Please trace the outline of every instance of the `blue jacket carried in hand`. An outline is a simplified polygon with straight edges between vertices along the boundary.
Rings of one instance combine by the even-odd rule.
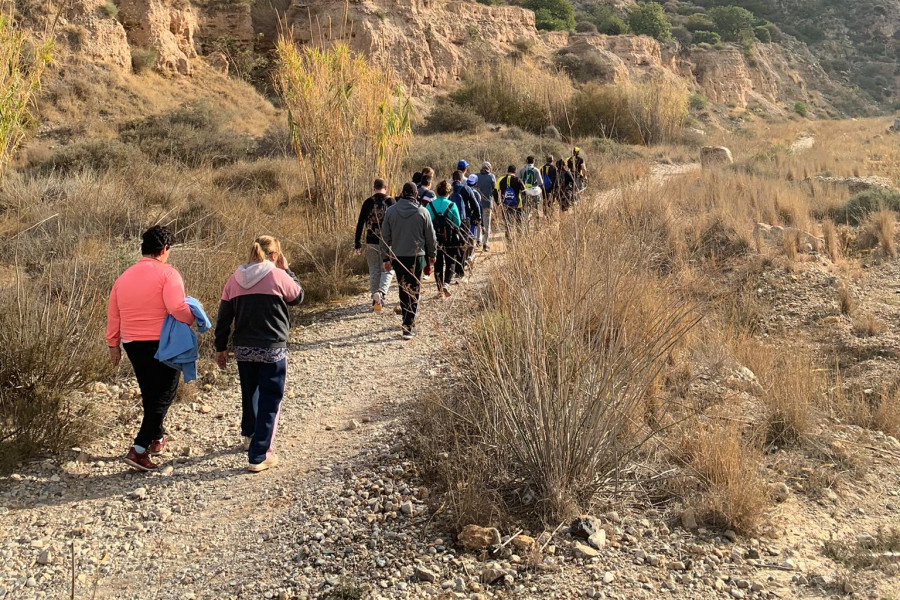
[[[198,357],[198,345],[197,338],[190,326],[177,320],[171,315],[167,315],[161,330],[159,348],[154,358],[167,365],[182,372],[185,383],[196,380],[197,374],[196,362]],[[185,302],[190,308],[194,316],[198,332],[203,333],[210,329],[212,324],[199,301],[192,297],[186,297]]]

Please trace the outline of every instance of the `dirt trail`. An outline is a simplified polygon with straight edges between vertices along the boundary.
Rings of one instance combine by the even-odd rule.
[[[486,266],[503,254],[499,236],[490,253],[482,254],[471,282],[453,286],[454,297],[448,301],[437,300],[433,281],[427,282],[420,310],[419,337],[411,342],[401,341],[399,316],[393,314],[397,287],[392,288],[383,315],[373,314],[367,294],[320,312],[304,315],[304,323],[292,331],[286,393],[276,444],[282,463],[277,469],[259,474],[246,473],[246,454],[237,449],[240,398],[234,364],[212,390],[201,392],[193,402],[174,405],[167,419],[171,439],[157,474],[135,474],[119,461],[137,424],[136,415],[79,452],[22,467],[16,474],[0,481],[0,598],[68,597],[71,540],[76,540],[77,597],[85,597],[97,585],[97,598],[145,598],[148,587],[159,597],[169,597],[165,590],[176,587],[180,597],[209,597],[210,581],[196,587],[183,583],[185,562],[203,562],[215,573],[218,563],[229,565],[233,554],[275,522],[304,490],[313,491],[333,474],[332,466],[361,453],[372,439],[396,427],[398,416],[411,408],[419,387],[407,385],[429,369],[440,353],[442,331],[453,327],[458,305],[486,275]],[[241,578],[233,563],[222,576],[232,582]]]

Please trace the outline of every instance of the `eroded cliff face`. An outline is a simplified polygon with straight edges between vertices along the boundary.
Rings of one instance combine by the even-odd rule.
[[[88,31],[77,52],[92,61],[103,62],[125,71],[131,68],[131,48],[145,48],[157,52],[156,70],[173,75],[190,75],[200,56],[226,74],[228,57],[220,52],[224,46],[238,51],[263,53],[272,48],[279,31],[290,31],[297,43],[331,43],[341,39],[385,66],[395,70],[411,95],[425,98],[454,89],[465,70],[508,55],[524,53],[551,69],[557,52],[568,53],[587,60],[597,67],[591,77],[602,83],[619,83],[655,76],[680,77],[714,102],[744,108],[757,103],[771,110],[801,100],[815,106],[828,105],[823,93],[839,88],[818,65],[804,45],[759,44],[749,52],[730,46],[684,50],[643,36],[617,36],[536,32],[533,12],[512,6],[491,7],[474,2],[431,0],[270,0],[253,3],[207,0],[117,0],[118,19],[103,14],[104,0],[74,0],[66,13],[69,20]]]

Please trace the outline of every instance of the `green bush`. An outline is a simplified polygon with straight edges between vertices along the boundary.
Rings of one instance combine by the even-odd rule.
[[[804,118],[808,117],[808,108],[806,104],[802,102],[798,101],[793,105],[793,111],[800,116]]]
[[[43,173],[56,172],[62,174],[66,174],[88,170],[100,172],[111,170],[120,170],[146,159],[136,146],[124,143],[118,140],[104,140],[92,139],[62,147],[52,154],[48,160],[37,166],[39,171]]]
[[[771,32],[769,28],[765,26],[758,26],[754,28],[754,34],[757,40],[762,43],[771,43],[773,40]]]
[[[696,44],[704,44],[717,45],[722,42],[722,38],[718,33],[711,31],[698,30],[693,33],[692,41]]]
[[[522,6],[535,12],[535,21],[537,29],[541,30],[558,31],[570,31],[574,29],[575,25],[574,9],[571,3],[567,0],[524,0]]]
[[[629,33],[629,26],[622,18],[612,15],[602,20],[597,26],[598,32],[607,35],[623,35]]]
[[[575,31],[579,33],[598,33],[598,27],[594,23],[587,21],[581,21],[576,23],[575,27]]]
[[[555,60],[557,67],[564,71],[575,80],[584,83],[591,81],[607,79],[613,73],[609,64],[596,53],[589,53],[581,56],[563,51],[557,55]]]
[[[119,137],[123,142],[134,144],[157,163],[172,161],[194,168],[204,165],[216,167],[236,162],[248,156],[253,148],[253,139],[224,128],[224,115],[206,102],[183,106],[170,112],[128,122],[120,127]]]
[[[852,196],[844,206],[831,210],[828,216],[837,223],[844,223],[855,226],[861,224],[871,214],[883,210],[891,210],[900,213],[900,191],[879,187],[873,188],[860,192]]]
[[[719,6],[709,10],[708,15],[715,24],[716,30],[720,35],[723,41],[745,44],[752,44],[755,38],[754,29],[755,17],[751,12],[743,8],[735,6]]]
[[[145,48],[133,47],[131,50],[131,59],[132,69],[136,74],[140,74],[154,68],[158,57],[157,51]]]
[[[673,26],[671,29],[671,34],[674,39],[683,47],[688,47],[692,42],[692,36],[691,32],[684,27],[679,25],[680,26]]]
[[[114,19],[118,18],[119,10],[118,6],[111,0],[106,0],[104,4],[100,8],[101,14],[109,18]]]
[[[715,24],[709,16],[703,13],[697,13],[689,16],[685,23],[685,27],[692,32],[701,30],[710,31],[715,28]]]
[[[708,100],[700,93],[695,92],[690,95],[689,100],[689,106],[691,110],[700,111],[705,109],[708,104]]]
[[[638,35],[646,35],[654,38],[660,41],[667,41],[671,39],[671,25],[665,14],[663,7],[659,4],[654,2],[640,2],[628,12],[628,23],[632,31]]]
[[[475,133],[484,128],[485,122],[483,118],[472,111],[453,101],[443,101],[436,104],[428,115],[422,131],[429,134],[458,132]]]

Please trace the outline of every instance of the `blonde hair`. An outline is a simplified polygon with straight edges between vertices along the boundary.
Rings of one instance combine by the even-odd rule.
[[[281,244],[274,236],[264,235],[257,238],[251,248],[249,258],[249,263],[257,263],[265,261],[271,253],[281,253]]]

